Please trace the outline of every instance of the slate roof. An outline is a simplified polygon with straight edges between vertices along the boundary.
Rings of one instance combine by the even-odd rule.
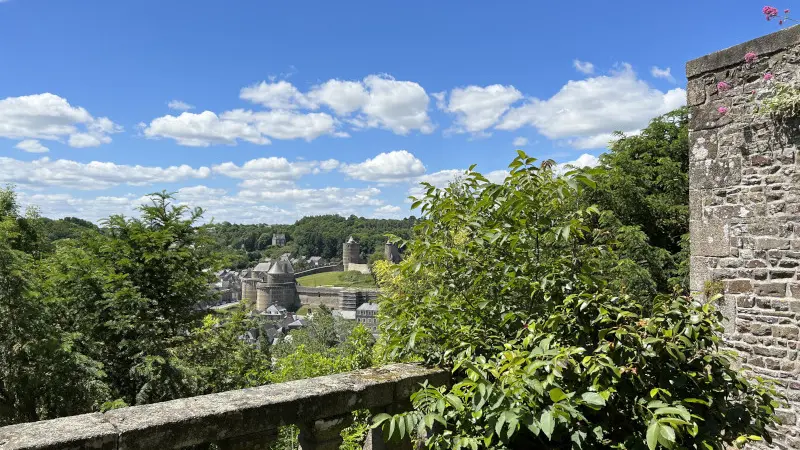
[[[253,270],[253,272],[268,272],[270,269],[271,264],[268,262],[262,262],[255,266]]]
[[[290,262],[285,260],[281,260],[276,262],[268,272],[270,274],[294,274],[293,268]]]

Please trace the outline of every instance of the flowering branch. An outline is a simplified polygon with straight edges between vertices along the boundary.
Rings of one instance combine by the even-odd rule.
[[[788,21],[797,22],[797,21],[789,16],[791,10],[787,9],[784,10],[784,16],[779,18],[779,11],[777,8],[770,6],[763,6],[762,13],[764,14],[767,21],[771,21],[773,19],[778,18],[778,21],[779,25],[783,25],[784,21]]]

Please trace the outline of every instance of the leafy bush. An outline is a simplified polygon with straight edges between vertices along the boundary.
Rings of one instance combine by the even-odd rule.
[[[424,215],[407,246],[406,259],[396,266],[378,265],[376,272],[385,295],[380,311],[383,334],[377,348],[384,349],[386,359],[424,361],[453,367],[455,385],[449,389],[426,386],[413,396],[414,411],[402,414],[377,416],[375,425],[382,425],[389,434],[427,434],[426,443],[430,448],[652,449],[656,447],[721,449],[730,444],[770,438],[767,427],[776,422],[777,395],[771,383],[749,378],[735,369],[735,355],[720,349],[721,315],[711,303],[701,304],[680,296],[654,295],[635,256],[646,240],[636,236],[638,228],[621,226],[592,204],[585,203],[595,185],[584,171],[573,171],[558,177],[549,161],[539,167],[521,151],[503,184],[491,184],[481,174],[469,171],[461,183],[439,190],[429,186],[424,197],[415,202]]]

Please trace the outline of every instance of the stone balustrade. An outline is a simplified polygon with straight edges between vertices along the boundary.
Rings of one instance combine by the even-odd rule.
[[[434,386],[449,383],[449,374],[441,369],[431,369],[413,364],[395,364],[377,368],[176,400],[109,411],[15,425],[0,428],[0,450],[157,449],[199,448],[204,449],[217,448],[223,450],[266,449],[276,440],[279,427],[294,424],[300,428],[299,443],[303,450],[337,449],[342,441],[340,433],[351,421],[353,411],[367,409],[373,413],[401,411],[409,406],[409,397],[425,379]],[[370,448],[385,448],[379,430],[373,430],[367,440]]]

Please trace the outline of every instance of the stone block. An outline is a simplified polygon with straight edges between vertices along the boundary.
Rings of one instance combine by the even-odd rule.
[[[787,288],[787,283],[765,282],[767,283],[759,283],[755,285],[754,291],[757,296],[778,297],[782,297],[786,296]]]
[[[731,113],[723,115],[719,113],[718,108],[724,106],[730,106],[720,101],[712,101],[690,108],[689,128],[694,131],[709,130],[720,128],[732,122]]]
[[[720,220],[711,220],[705,221],[692,219],[690,222],[690,246],[692,256],[723,257],[730,255],[729,235],[728,224]]]
[[[695,131],[691,133],[691,140],[692,144],[690,152],[690,161],[703,161],[716,158],[718,153],[719,143],[716,130],[702,130],[700,131]]]
[[[725,292],[731,294],[736,294],[749,293],[753,291],[752,281],[748,279],[739,279],[735,280],[725,281]]]
[[[800,327],[791,325],[785,326],[782,325],[778,326],[772,326],[772,337],[794,340],[798,339],[800,336]]]
[[[281,424],[299,424],[344,416],[357,409],[385,408],[390,405],[407,402],[407,397],[397,398],[398,389],[411,383],[415,386],[427,378],[434,386],[448,382],[450,373],[436,369],[429,369],[413,364],[396,364],[371,369],[259,387],[114,410],[104,414],[105,419],[117,428],[119,449],[180,448],[266,432]]]
[[[104,450],[117,449],[117,431],[114,426],[104,419],[103,414],[93,413],[31,423],[24,423],[0,428],[0,449],[5,450],[68,450],[97,449]]]
[[[737,185],[741,180],[742,175],[741,162],[741,158],[737,157],[730,158],[690,162],[689,171],[690,187],[693,189],[709,189],[727,187]]]
[[[687,102],[688,106],[696,106],[701,104],[706,101],[706,85],[705,81],[701,78],[697,78],[688,81],[687,86]]]
[[[755,239],[755,249],[758,250],[768,251],[771,250],[789,250],[790,246],[790,242],[789,239],[769,237],[760,237]]]

